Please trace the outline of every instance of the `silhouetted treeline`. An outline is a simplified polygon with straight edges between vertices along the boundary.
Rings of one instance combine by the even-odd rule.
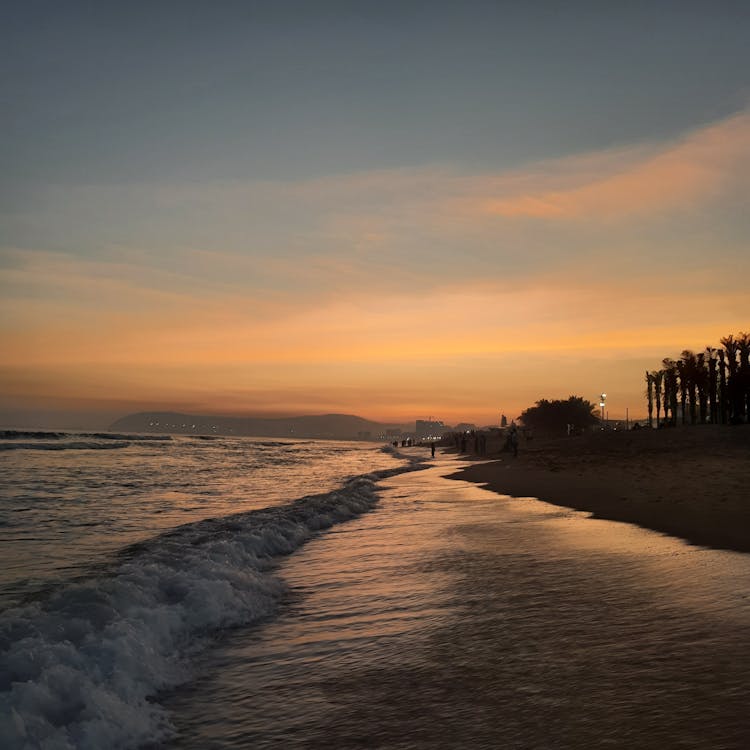
[[[721,348],[708,347],[703,351],[697,353],[685,349],[677,360],[667,357],[662,359],[662,369],[646,372],[646,391],[649,425],[653,426],[655,409],[656,425],[697,424],[738,424],[747,422],[750,415],[750,333],[741,332],[736,336],[730,335],[721,339]]]
[[[594,404],[578,396],[571,396],[566,400],[551,400],[543,399],[536,402],[535,406],[528,408],[520,415],[520,419],[525,426],[544,431],[557,432],[563,432],[568,425],[580,430],[596,424],[600,421],[596,414],[596,408]]]

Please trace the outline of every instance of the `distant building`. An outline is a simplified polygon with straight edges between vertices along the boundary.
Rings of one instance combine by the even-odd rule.
[[[397,437],[401,436],[402,432],[402,428],[389,428],[391,429],[386,429],[385,436],[388,437]]]
[[[440,437],[445,430],[445,426],[442,421],[432,420],[416,420],[415,429],[415,434],[417,438],[432,437]]]

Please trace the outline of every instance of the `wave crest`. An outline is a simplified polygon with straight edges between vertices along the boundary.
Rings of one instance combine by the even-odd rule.
[[[26,442],[20,441],[4,442],[0,442],[0,451],[21,450],[51,450],[55,451],[72,450],[97,450],[120,449],[130,446],[132,442],[126,441],[117,441],[113,440],[109,442],[75,441],[69,442],[54,442],[40,441]]]
[[[173,733],[167,713],[153,698],[161,690],[187,680],[189,674],[186,653],[219,628],[252,623],[273,614],[284,591],[284,583],[272,573],[278,557],[294,551],[317,532],[370,510],[377,501],[376,480],[421,467],[413,461],[410,466],[354,478],[335,492],[303,498],[290,504],[186,525],[123,551],[118,562],[103,574],[63,586],[48,597],[7,611],[0,618],[0,746],[9,750],[31,747],[77,748],[132,747],[165,740]]]

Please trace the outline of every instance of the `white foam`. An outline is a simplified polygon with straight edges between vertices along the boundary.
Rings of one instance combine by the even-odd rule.
[[[110,449],[118,449],[127,447],[132,443],[124,441],[112,441],[106,442],[78,441],[64,442],[58,442],[38,441],[28,442],[18,441],[0,442],[0,451],[15,450],[52,450],[56,451],[69,450],[87,450]]]
[[[377,500],[375,480],[418,467],[414,462],[409,467],[353,479],[337,492],[304,498],[290,504],[184,526],[124,552],[119,563],[103,574],[63,586],[46,598],[5,612],[0,618],[0,746],[6,750],[129,747],[162,741],[173,732],[165,710],[154,699],[158,692],[189,678],[189,654],[219,628],[251,623],[273,614],[284,591],[284,583],[273,574],[274,558],[291,553],[316,532],[369,510]]]

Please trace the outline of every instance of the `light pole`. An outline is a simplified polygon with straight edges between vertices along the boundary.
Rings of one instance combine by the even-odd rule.
[[[602,393],[600,396],[600,401],[601,417],[602,429],[604,429],[605,424],[605,413],[606,397],[606,393]]]

